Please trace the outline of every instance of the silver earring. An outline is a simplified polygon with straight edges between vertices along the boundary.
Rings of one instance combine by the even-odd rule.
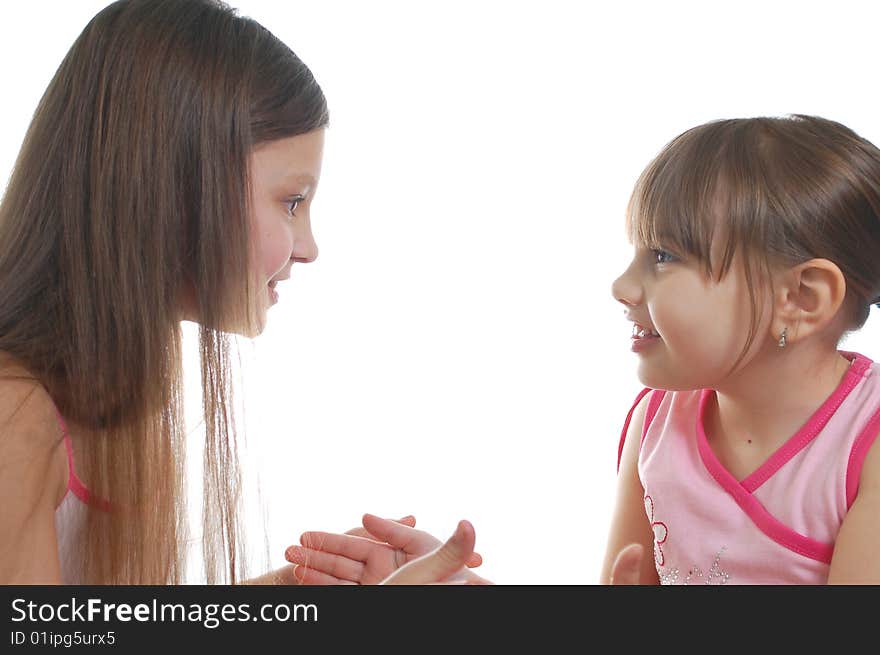
[[[785,348],[786,344],[787,327],[782,330],[778,343],[778,347],[781,348]]]

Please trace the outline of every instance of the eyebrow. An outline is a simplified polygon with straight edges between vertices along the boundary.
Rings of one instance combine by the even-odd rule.
[[[282,183],[300,183],[304,184],[310,188],[316,186],[316,180],[311,174],[303,173],[292,173],[285,175],[282,179]]]

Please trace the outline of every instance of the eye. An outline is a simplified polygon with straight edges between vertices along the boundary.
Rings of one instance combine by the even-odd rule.
[[[666,250],[660,249],[652,249],[651,251],[653,263],[658,264],[664,264],[673,262],[678,260],[673,254]]]
[[[305,200],[304,196],[300,195],[296,195],[285,202],[287,208],[288,214],[291,218],[295,217],[295,213],[300,203]]]

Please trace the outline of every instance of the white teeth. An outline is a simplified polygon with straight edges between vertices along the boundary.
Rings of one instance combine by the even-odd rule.
[[[637,325],[633,325],[633,336],[640,338],[645,338],[649,336],[658,337],[660,336],[655,330],[641,327]]]

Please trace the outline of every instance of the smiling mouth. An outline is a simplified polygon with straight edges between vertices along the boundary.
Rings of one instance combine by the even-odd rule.
[[[646,339],[660,338],[660,335],[654,329],[644,327],[638,324],[633,325],[632,339],[638,341]]]

